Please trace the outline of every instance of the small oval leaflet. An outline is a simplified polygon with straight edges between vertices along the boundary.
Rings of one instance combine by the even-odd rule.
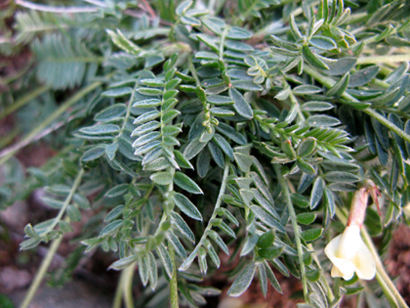
[[[196,220],[202,221],[202,216],[198,209],[195,206],[188,198],[183,195],[179,193],[175,193],[173,197],[175,204],[183,213],[192,218]]]

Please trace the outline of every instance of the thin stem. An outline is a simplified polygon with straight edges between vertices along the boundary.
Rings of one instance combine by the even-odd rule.
[[[135,265],[134,263],[124,269],[124,277],[123,284],[122,284],[124,300],[126,308],[134,308],[133,298],[132,289],[132,283],[135,270]]]
[[[191,253],[187,260],[191,259],[191,255],[196,255],[199,249],[208,236],[208,231],[212,229],[212,224],[211,222],[215,219],[217,215],[217,211],[220,207],[222,203],[223,196],[225,193],[227,183],[227,179],[229,174],[229,169],[230,165],[229,160],[227,157],[225,161],[225,166],[223,175],[219,192],[215,205],[214,209],[208,224],[200,240],[194,249]],[[179,271],[184,271],[188,269],[192,262],[186,263],[185,262],[180,266]]]
[[[1,120],[7,116],[23,106],[38,96],[50,89],[47,85],[37,88],[33,91],[25,95],[17,100],[11,105],[6,108],[0,115],[0,120]]]
[[[6,85],[18,79],[26,73],[31,67],[34,61],[31,58],[30,61],[26,64],[24,68],[19,71],[15,74],[9,77],[5,78],[4,79],[0,78],[0,85]],[[5,39],[9,39],[9,43],[13,43],[13,39],[7,38]],[[0,42],[1,44],[1,40],[0,38]],[[6,40],[5,42],[7,42]]]
[[[408,142],[410,142],[410,135],[405,132],[393,123],[388,120],[371,108],[367,108],[362,111],[375,119],[395,133]],[[319,73],[310,67],[305,65],[304,72],[305,72],[312,77],[330,89],[336,82],[332,79],[324,76]],[[341,97],[344,99],[353,103],[359,103],[360,101],[355,98],[348,93],[344,92]]]
[[[306,276],[306,272],[305,265],[303,259],[303,251],[301,241],[301,237],[299,227],[297,222],[296,215],[291,199],[289,189],[286,183],[286,181],[281,172],[281,167],[277,164],[274,165],[275,171],[282,189],[282,193],[284,194],[285,200],[289,213],[291,219],[292,225],[294,232],[296,245],[298,253],[299,260],[300,266],[300,272],[303,286],[303,290],[305,301],[308,301],[308,290]]]
[[[178,289],[177,272],[176,259],[175,251],[171,243],[170,245],[169,243],[168,248],[173,270],[172,276],[170,282],[170,304],[171,308],[179,308],[178,297]]]
[[[403,62],[410,61],[410,52],[406,54],[395,55],[377,56],[365,57],[361,57],[357,59],[357,64],[369,64],[384,63],[388,63]]]
[[[44,121],[38,126],[25,136],[23,137],[21,141],[14,145],[12,149],[6,149],[0,152],[0,166],[6,162],[23,147],[29,144],[45,129],[65,112],[74,104],[78,101],[84,96],[98,87],[103,83],[98,81],[86,87],[78,92],[73,96],[67,100],[52,114]]]
[[[380,272],[376,272],[376,279],[378,282],[385,296],[389,303],[392,308],[399,308],[399,306],[394,296],[394,295],[379,273]],[[369,293],[371,294],[370,291]]]
[[[410,135],[405,132],[397,126],[371,108],[368,108],[362,111],[379,121],[382,124],[391,130],[408,142],[410,142]]]
[[[44,234],[48,234],[47,233],[52,231],[54,228],[59,222],[63,216],[71,201],[75,193],[80,185],[82,178],[84,174],[84,169],[81,169],[76,178],[72,187],[59,212],[57,216],[54,220],[53,224],[50,225],[44,232]]]
[[[20,307],[21,308],[27,308],[32,300],[42,281],[51,263],[53,258],[57,251],[63,239],[63,238],[62,234],[60,237],[52,241],[52,242],[46,256],[43,260],[39,269],[37,272],[33,282],[31,284],[27,294],[26,295],[23,302]]]
[[[17,5],[31,9],[45,12],[60,13],[66,14],[71,13],[84,13],[97,12],[98,8],[94,7],[90,7],[86,6],[82,7],[71,7],[51,6],[38,4],[22,0],[14,0]]]
[[[0,149],[2,149],[8,145],[13,141],[15,137],[17,137],[21,130],[20,128],[16,128],[9,132],[8,132],[6,136],[2,137],[2,138],[0,141]]]
[[[127,123],[129,117],[131,113],[132,104],[133,102],[137,87],[138,87],[138,82],[136,82],[133,88],[132,94],[131,94],[127,108],[125,117],[124,117],[121,128],[119,132],[116,137],[116,141],[122,135]]]
[[[20,308],[27,308],[39,287],[55,254],[63,239],[63,235],[53,241],[50,247],[46,256],[43,260],[34,280],[30,287],[28,292]],[[61,218],[66,209],[71,201],[81,182],[84,171],[85,170],[81,169],[75,180],[70,192],[65,201],[63,206],[55,220],[52,226],[49,227],[51,231]],[[64,221],[69,221],[68,216]]]
[[[124,268],[121,272],[121,273],[117,286],[115,294],[113,303],[112,308],[121,308],[122,300],[123,287],[125,274],[125,270]]]
[[[179,307],[178,298],[178,281],[177,272],[176,257],[174,248],[170,242],[168,245],[168,249],[172,265],[172,276],[170,279],[170,304],[171,308],[177,308]],[[167,195],[173,191],[174,190],[173,185],[173,181],[171,181],[167,188]],[[175,172],[175,168],[171,167],[170,166],[169,171],[173,179]],[[165,209],[164,214],[161,220],[161,222],[166,219],[166,217],[169,215],[165,213],[168,213],[167,209]],[[162,119],[161,121],[161,126],[162,124]]]
[[[383,265],[381,260],[371,238],[366,229],[367,228],[362,228],[361,233],[364,241],[368,247],[373,256],[374,259],[376,263],[376,268],[377,272],[380,277],[385,283],[390,290],[393,295],[394,298],[397,302],[400,308],[408,308],[408,306],[398,291],[396,287],[386,272]]]
[[[188,67],[192,75],[195,80],[197,86],[200,86],[200,81],[195,69],[195,68],[192,62],[192,58],[190,57],[188,61]]]

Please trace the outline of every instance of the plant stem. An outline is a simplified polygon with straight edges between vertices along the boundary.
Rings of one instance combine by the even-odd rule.
[[[121,272],[121,273],[117,286],[115,294],[113,303],[112,308],[121,308],[122,300],[123,287],[125,274],[125,270],[124,268]]]
[[[307,285],[305,265],[303,259],[303,251],[301,242],[301,238],[299,227],[297,222],[296,215],[291,199],[288,186],[287,187],[286,181],[281,172],[281,167],[276,163],[274,166],[277,177],[282,188],[282,193],[284,194],[285,200],[289,213],[291,219],[292,225],[294,232],[296,245],[298,253],[299,260],[300,266],[300,271],[303,287],[304,300],[308,302],[308,289]]]
[[[132,289],[132,283],[135,270],[135,265],[134,263],[129,266],[123,270],[124,272],[124,279],[122,285],[124,300],[126,308],[134,308],[133,298]]]
[[[169,254],[171,259],[173,271],[172,276],[170,282],[170,304],[171,308],[179,308],[178,297],[178,289],[177,272],[175,251],[171,243],[170,245],[169,243],[168,248]]]
[[[70,203],[81,182],[82,178],[84,174],[84,169],[81,169],[75,180],[73,185],[59,212],[57,216],[54,220],[53,224],[50,225],[44,232],[46,235],[49,231],[50,233],[59,222],[64,214]]]
[[[375,119],[405,140],[405,141],[410,142],[410,135],[405,132],[397,126],[371,108],[367,108],[362,111]],[[305,65],[304,72],[305,72],[312,77],[330,89],[336,82],[332,79],[324,76],[319,73],[310,67]],[[361,102],[355,98],[348,93],[344,92],[341,97],[346,100],[355,103]]]
[[[52,241],[52,243],[45,258],[44,258],[40,267],[33,282],[30,287],[28,292],[20,308],[27,308],[35,294],[40,285],[55,254],[63,239],[63,234],[60,237]],[[52,230],[61,218],[66,209],[71,201],[81,182],[82,177],[84,173],[84,169],[81,169],[75,180],[73,185],[65,201],[63,206],[55,220],[52,226],[50,226],[50,230]],[[69,217],[66,217],[65,221],[69,221]]]
[[[367,228],[362,228],[361,233],[364,240],[370,251],[371,252],[376,263],[376,267],[377,273],[380,277],[378,280],[382,279],[387,286],[390,290],[399,307],[402,308],[408,308],[408,306],[398,291],[396,287],[386,272],[383,265],[381,260],[371,238],[366,229]]]
[[[24,68],[19,71],[15,74],[9,77],[2,79],[4,78],[0,78],[0,85],[6,85],[18,79],[22,76],[29,70],[33,63],[34,62],[32,58],[25,66]],[[11,44],[13,41],[13,39],[11,39]],[[3,17],[4,19],[4,14]]]
[[[403,62],[410,61],[410,53],[407,54],[393,55],[380,56],[362,57],[357,59],[357,64],[367,64],[386,63]]]
[[[192,75],[195,80],[197,86],[200,86],[200,81],[197,74],[191,58],[189,58],[188,63],[188,67]]]
[[[50,89],[47,85],[37,88],[33,91],[25,95],[17,100],[11,105],[6,108],[0,115],[0,120],[1,120],[7,116],[23,106],[27,103],[34,99],[36,97],[42,94],[48,90]]]
[[[44,121],[21,139],[21,141],[15,144],[12,149],[6,149],[0,153],[0,166],[7,162],[7,161],[23,147],[27,145],[31,142],[45,129],[65,112],[74,104],[78,101],[84,96],[95,89],[103,83],[98,81],[99,82],[95,82],[79,91],[73,96],[67,100],[55,111]]]
[[[217,215],[217,211],[220,207],[222,203],[222,198],[225,193],[227,183],[227,179],[229,174],[229,168],[230,164],[228,158],[226,158],[225,162],[225,166],[223,175],[219,192],[215,205],[214,209],[208,224],[200,240],[190,255],[186,260],[190,260],[192,255],[196,255],[199,249],[207,238],[208,232],[212,228],[212,224],[211,222],[215,219]],[[180,271],[184,271],[188,269],[191,264],[192,264],[193,259],[192,257],[192,261],[187,263],[184,262],[180,267],[179,269]]]
[[[63,238],[62,234],[60,237],[52,241],[52,242],[46,256],[43,260],[39,269],[37,272],[33,282],[32,283],[25,297],[23,302],[20,307],[21,308],[27,308],[30,303],[32,300],[42,281],[51,263],[53,258],[57,251],[63,239]]]

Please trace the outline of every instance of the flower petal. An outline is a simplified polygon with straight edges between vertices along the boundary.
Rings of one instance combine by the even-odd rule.
[[[341,237],[341,234],[330,241],[325,248],[324,251],[326,255],[329,259],[336,256],[336,252],[338,248]]]
[[[332,269],[331,276],[334,277],[341,277],[346,280],[350,280],[353,276],[356,268],[354,264],[350,260],[334,257],[330,258],[329,258],[333,264],[334,265]]]
[[[375,262],[371,253],[364,243],[360,237],[360,239],[361,243],[358,251],[355,258],[352,260],[355,266],[357,275],[360,279],[366,280],[370,280],[373,279],[376,273],[376,267]]]

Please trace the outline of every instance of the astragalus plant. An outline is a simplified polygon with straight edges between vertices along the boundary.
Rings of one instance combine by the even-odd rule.
[[[344,295],[357,294],[359,304],[366,300],[369,307],[408,307],[383,268],[383,262],[393,231],[401,223],[408,223],[410,209],[410,75],[410,2],[402,0],[332,1],[241,0],[237,1],[113,0],[65,1],[40,4],[16,0],[2,16],[14,16],[14,30],[5,31],[0,50],[8,55],[28,46],[35,58],[19,75],[3,80],[2,115],[16,113],[21,136],[13,146],[10,137],[3,142],[0,162],[7,179],[0,190],[1,204],[5,207],[29,196],[35,188],[45,187],[43,202],[57,210],[54,218],[25,228],[26,237],[20,249],[31,249],[50,242],[49,251],[22,305],[27,307],[64,235],[72,231],[71,223],[80,221],[87,211],[93,213],[77,241],[84,254],[94,249],[101,249],[118,257],[110,268],[122,271],[113,307],[121,307],[123,297],[126,307],[200,306],[206,303],[205,297],[220,294],[216,288],[204,286],[201,281],[211,281],[224,259],[235,264],[234,270],[225,273],[232,281],[227,295],[240,296],[257,278],[264,296],[270,285],[282,292],[274,273],[300,278],[303,286],[303,301],[298,307],[337,307]],[[23,170],[14,154],[41,138],[58,153],[42,167]],[[137,282],[147,287],[142,296],[133,299],[132,287]],[[381,209],[381,214],[367,202],[369,193]],[[66,269],[68,275],[77,264],[72,262]],[[343,232],[351,208],[349,224]],[[379,237],[375,247],[372,237]],[[361,260],[369,261],[367,269]]]

